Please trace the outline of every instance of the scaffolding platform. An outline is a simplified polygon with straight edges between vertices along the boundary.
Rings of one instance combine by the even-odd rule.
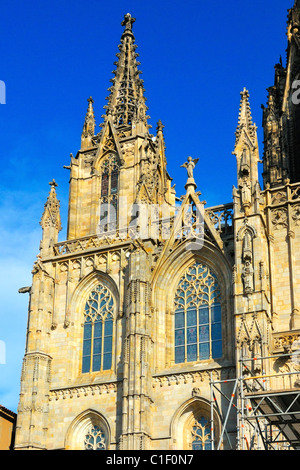
[[[260,419],[269,421],[264,429],[260,428],[261,435],[265,430],[265,435],[263,441],[267,449],[275,444],[286,442],[296,450],[300,450],[300,388],[297,390],[289,390],[283,391],[281,390],[271,391],[264,393],[257,392],[253,394],[245,393],[245,398],[251,401],[253,416],[248,416],[247,419],[257,421],[260,427]],[[273,430],[278,429],[277,433]]]
[[[265,374],[265,370],[272,371],[275,359],[291,356],[288,354],[282,354],[274,356],[240,359],[239,368],[240,373],[236,378],[227,380],[213,380],[211,374],[211,409],[212,449],[217,450],[224,448],[242,450],[300,450],[300,371],[272,373]],[[220,425],[214,422],[217,411],[221,423],[221,428],[216,440],[214,432]],[[236,418],[236,439],[233,443],[232,420]],[[282,383],[280,388],[275,388],[274,384]]]

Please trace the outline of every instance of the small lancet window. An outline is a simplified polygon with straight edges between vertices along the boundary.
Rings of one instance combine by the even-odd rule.
[[[95,372],[105,370],[110,370],[112,365],[112,352],[114,321],[114,314],[115,304],[114,299],[109,289],[104,284],[99,284],[91,293],[86,303],[84,314],[85,319],[84,323],[83,344],[82,367],[82,373]]]
[[[221,297],[217,277],[209,267],[200,263],[196,263],[187,270],[180,280],[176,291],[175,298],[175,363],[181,363],[213,359],[222,357],[222,335],[221,312]]]

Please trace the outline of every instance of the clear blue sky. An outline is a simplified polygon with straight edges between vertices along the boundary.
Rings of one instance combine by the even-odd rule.
[[[266,88],[274,84],[274,65],[282,54],[285,63],[287,9],[292,6],[293,0],[210,1],[206,0],[153,0],[149,2],[138,0],[115,0],[111,2],[100,0],[54,0],[47,2],[10,0],[2,3],[0,19],[0,79],[6,83],[6,105],[0,105],[0,147],[2,168],[0,184],[1,300],[0,341],[6,345],[5,364],[0,364],[0,403],[16,412],[19,396],[19,380],[25,345],[28,295],[18,294],[18,288],[31,284],[31,269],[39,248],[41,233],[39,223],[50,188],[48,184],[53,178],[57,181],[63,224],[60,240],[65,238],[68,197],[68,171],[62,165],[68,165],[70,152],[75,155],[80,145],[80,138],[89,95],[93,97],[97,121],[100,125],[106,98],[122,30],[120,24],[125,13],[130,12],[136,19],[134,30],[146,91],[153,132],[159,119],[164,123],[168,169],[174,180],[178,196],[183,195],[186,172],[180,166],[189,155],[200,159],[194,174],[200,191],[208,206],[231,202],[232,187],[236,182],[235,160],[232,154],[240,100],[240,92],[245,86],[249,91],[253,118],[259,129],[260,152],[262,156],[261,104],[266,104]]]

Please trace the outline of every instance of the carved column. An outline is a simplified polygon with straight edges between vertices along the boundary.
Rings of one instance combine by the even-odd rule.
[[[28,335],[25,356],[24,356],[21,380],[21,388],[16,429],[15,449],[46,449],[46,438],[48,422],[48,406],[50,381],[51,363],[52,358],[47,353],[49,339],[48,335],[50,327],[49,302],[49,295],[52,281],[51,276],[46,274],[43,270],[43,265],[39,262],[37,262],[33,271],[33,282],[31,292],[28,327]]]
[[[122,434],[120,444],[120,449],[141,450],[147,449],[150,436],[150,409],[151,399],[150,395],[151,373],[150,369],[152,352],[151,325],[150,294],[150,288],[149,284],[150,270],[147,253],[142,249],[138,249],[131,254],[129,262],[129,278],[127,304],[126,319],[126,330],[124,364],[122,428]]]

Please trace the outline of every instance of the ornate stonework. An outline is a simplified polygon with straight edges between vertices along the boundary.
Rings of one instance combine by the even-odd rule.
[[[57,241],[61,225],[57,186],[54,180],[41,218],[42,236],[39,253],[32,271],[32,285],[18,291],[29,295],[27,339],[22,371],[15,449],[199,450],[213,447],[221,439],[220,448],[239,448],[241,435],[237,430],[237,416],[228,412],[226,393],[230,395],[229,401],[238,406],[244,398],[229,389],[245,378],[248,392],[296,391],[299,387],[300,295],[300,177],[298,136],[293,131],[298,121],[297,111],[291,106],[288,123],[285,119],[292,91],[286,77],[293,75],[299,61],[298,27],[299,6],[297,1],[289,13],[288,62],[286,69],[282,63],[276,65],[276,84],[270,88],[263,123],[265,135],[263,189],[259,184],[258,164],[260,160],[256,127],[252,118],[249,92],[245,87],[242,91],[234,147],[238,179],[232,193],[232,200],[209,208],[196,185],[201,183],[197,157],[182,155],[185,194],[177,196],[167,168],[163,124],[158,121],[155,135],[150,134],[143,82],[140,78],[133,27],[135,20],[130,14],[125,14],[116,65],[100,132],[96,131],[93,99],[89,98],[81,139],[81,147],[66,168],[70,171],[69,202],[67,240]],[[212,384],[223,382],[222,388],[213,395]],[[258,449],[261,436],[250,441]],[[251,415],[248,405],[239,416]]]

